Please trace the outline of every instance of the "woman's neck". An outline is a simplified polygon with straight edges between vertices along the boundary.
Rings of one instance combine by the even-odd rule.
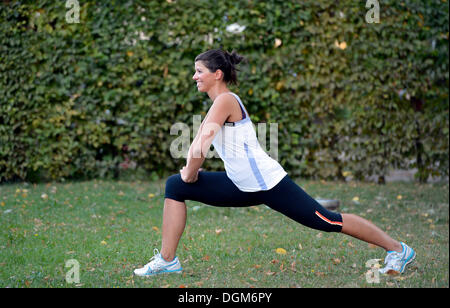
[[[227,84],[222,83],[211,89],[207,92],[208,95],[213,102],[217,97],[218,96],[223,93],[230,92],[226,85]]]

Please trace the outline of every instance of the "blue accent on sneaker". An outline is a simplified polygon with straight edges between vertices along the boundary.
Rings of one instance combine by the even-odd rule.
[[[400,272],[401,274],[404,270],[407,264],[408,264],[413,260],[415,256],[415,252],[413,248],[409,247],[409,248],[411,251],[409,255],[408,255],[405,260],[405,254],[406,255],[408,246],[402,242],[401,243],[401,244],[403,248],[404,255],[402,259],[404,263],[403,264],[400,270]]]
[[[157,249],[154,250],[154,255],[151,259],[149,263],[147,263],[144,267],[134,270],[134,274],[138,276],[153,276],[158,274],[171,273],[182,273],[182,268],[178,258],[176,256],[171,262],[167,262],[163,259],[161,255]]]
[[[385,261],[386,266],[378,271],[383,274],[388,274],[391,270],[399,273],[403,273],[405,269],[406,265],[413,261],[416,255],[415,251],[405,243],[401,242],[402,248],[402,252],[389,251],[386,256]]]

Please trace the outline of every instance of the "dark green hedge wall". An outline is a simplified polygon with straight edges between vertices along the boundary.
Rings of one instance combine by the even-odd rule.
[[[178,121],[192,126],[192,114],[204,114],[210,105],[205,94],[197,93],[192,77],[194,56],[210,48],[234,49],[248,58],[248,63],[241,67],[239,86],[232,89],[244,100],[254,123],[278,123],[279,133],[278,159],[291,175],[316,178],[342,179],[350,175],[359,180],[374,174],[381,179],[393,168],[418,168],[418,178],[423,181],[430,175],[448,176],[449,113],[448,26],[448,1],[380,1],[380,23],[366,23],[366,1],[274,1],[80,1],[79,23],[68,23],[66,1],[2,1],[0,6],[0,181],[21,180],[73,179],[99,177],[117,177],[131,164],[151,179],[161,178],[179,170],[185,159],[172,159],[169,149],[171,142],[179,136],[170,135],[170,127]],[[209,159],[204,166],[212,170],[223,169],[220,159]],[[246,27],[241,33],[232,33],[225,29],[234,22]]]

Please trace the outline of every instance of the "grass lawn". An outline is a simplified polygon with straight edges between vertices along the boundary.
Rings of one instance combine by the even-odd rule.
[[[339,211],[357,214],[370,220],[396,238],[409,244],[418,252],[416,259],[401,276],[381,276],[378,283],[369,283],[366,278],[366,262],[372,259],[382,259],[385,255],[383,250],[347,236],[311,230],[264,206],[244,208],[219,208],[188,201],[188,222],[177,252],[184,269],[183,275],[168,275],[149,278],[133,277],[132,270],[145,264],[153,255],[153,248],[160,248],[162,215],[165,182],[130,182],[98,181],[64,183],[0,185],[0,287],[204,287],[258,287],[445,287],[449,288],[449,183],[438,184],[390,183],[383,186],[365,183],[316,182],[296,180],[314,198],[338,199],[342,202]],[[77,259],[81,275],[79,283],[66,283],[66,273],[73,268],[64,266],[69,259]]]

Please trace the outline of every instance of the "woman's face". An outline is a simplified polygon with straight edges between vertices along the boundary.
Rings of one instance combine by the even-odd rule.
[[[216,79],[216,74],[212,72],[210,72],[208,68],[204,65],[202,61],[199,61],[195,62],[195,73],[193,77],[192,77],[196,82],[198,91],[203,92],[207,92],[210,88],[215,83]]]

